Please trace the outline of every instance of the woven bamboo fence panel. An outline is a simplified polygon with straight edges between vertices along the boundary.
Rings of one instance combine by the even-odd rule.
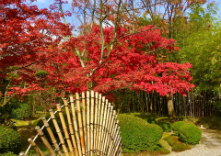
[[[26,152],[21,152],[20,155],[24,156],[28,155],[28,153],[31,147],[35,149],[36,153],[41,156],[45,156],[45,155],[34,141],[39,137],[40,137],[45,146],[48,150],[51,156],[114,156],[119,156],[122,151],[121,146],[120,127],[118,126],[118,122],[116,112],[106,98],[96,92],[92,91],[87,91],[86,94],[83,91],[81,94],[77,93],[75,95],[71,95],[68,99],[63,99],[64,105],[57,104],[57,111],[53,112],[52,110],[49,110],[50,114],[50,117],[47,121],[44,117],[42,120],[44,124],[41,128],[37,126],[36,128],[37,134],[34,139],[29,138],[28,140],[30,144]],[[51,119],[52,121],[58,137],[58,140],[53,133],[48,123]],[[46,128],[51,140],[49,143],[42,130]],[[58,112],[61,123],[60,128],[55,116]],[[62,113],[65,111],[67,113]]]

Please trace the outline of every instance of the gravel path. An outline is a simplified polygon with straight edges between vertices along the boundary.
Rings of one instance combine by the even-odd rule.
[[[173,152],[165,156],[221,156],[221,131],[216,130],[202,129],[202,135],[201,144],[194,146],[192,149],[177,153]]]

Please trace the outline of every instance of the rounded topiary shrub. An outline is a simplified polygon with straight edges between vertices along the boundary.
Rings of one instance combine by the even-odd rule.
[[[26,104],[19,104],[21,105],[17,108],[12,110],[12,114],[13,118],[20,120],[23,120],[31,117],[32,113],[32,107],[30,105]]]
[[[179,122],[175,122],[172,126],[173,132],[174,130],[174,135],[179,135],[179,131],[181,127],[182,126],[186,124],[184,121],[177,121]]]
[[[186,124],[182,126],[181,127],[179,131],[179,137],[181,141],[185,143],[194,145],[199,143],[200,139],[201,139],[202,133],[201,131],[196,125],[192,124],[188,123],[190,124]]]
[[[119,114],[118,117],[121,134],[122,141],[122,145],[123,151],[127,153],[134,152],[138,153],[138,152],[142,151],[149,150],[153,151],[159,148],[158,144],[160,139],[161,139],[163,132],[162,128],[159,126],[154,124],[150,124],[148,123],[144,120],[138,117],[136,117],[131,115],[123,114]]]
[[[19,133],[14,130],[10,129],[6,127],[0,126],[0,153],[5,153],[10,151],[16,154],[18,154],[20,152],[21,148],[21,138]]]

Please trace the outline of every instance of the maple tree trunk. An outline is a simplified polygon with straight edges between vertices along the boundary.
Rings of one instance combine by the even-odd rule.
[[[172,95],[168,93],[166,96],[167,98],[167,104],[168,112],[168,116],[171,118],[173,118],[175,114],[174,113],[174,109],[173,100],[173,96]]]

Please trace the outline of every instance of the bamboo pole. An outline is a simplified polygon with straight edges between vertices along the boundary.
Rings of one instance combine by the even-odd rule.
[[[64,141],[63,136],[57,122],[52,109],[50,109],[49,112],[51,116],[51,118],[57,133],[62,146],[64,152],[66,156],[69,156],[69,154],[66,146]]]
[[[77,93],[75,94],[76,98],[77,111],[78,117],[78,122],[80,135],[80,139],[82,151],[82,155],[85,155],[85,151],[84,140],[83,130],[82,123],[81,115],[80,104],[80,100],[79,93]]]
[[[36,128],[35,128],[38,133],[38,134],[40,137],[42,141],[45,145],[49,151],[50,155],[55,156],[57,155],[55,153],[48,141],[44,135],[44,134],[38,125]]]
[[[119,132],[120,127],[118,127],[118,124],[119,120],[117,120],[117,122],[115,124],[115,129],[113,133],[113,145],[110,152],[111,154],[109,155],[113,156],[112,155],[114,151],[115,146],[116,148],[116,142]]]
[[[121,137],[120,136],[117,142],[117,145],[114,152],[113,156],[115,156],[118,149],[121,141]],[[120,135],[120,134],[119,133],[119,135]]]
[[[32,145],[30,146],[34,147],[35,151],[41,156],[45,156],[38,146],[36,144],[30,137],[28,140],[28,142]]]
[[[97,150],[96,155],[99,155],[99,136],[100,130],[99,132],[101,125],[100,125],[101,111],[101,106],[102,96],[100,93],[98,96],[97,111],[97,137],[96,135],[97,139]]]
[[[85,94],[86,93],[82,92],[82,107],[83,121],[83,127],[84,135],[85,149],[85,153],[86,151],[86,134],[87,136],[86,131],[86,118],[85,114],[86,104],[85,106],[86,103]]]
[[[109,120],[108,129],[108,130],[105,143],[104,144],[104,148],[103,148],[106,156],[107,154],[108,156],[108,152],[111,144],[112,139],[111,138],[111,133],[113,126],[114,115],[113,106],[111,106],[110,111],[110,116],[108,122]]]
[[[90,142],[91,140],[90,144],[93,155],[94,153],[94,141],[93,143],[94,137],[94,91],[91,91],[91,110],[90,114],[91,112],[90,121],[90,134],[91,139]]]
[[[98,116],[97,118],[98,114],[98,94],[96,91],[95,96],[95,106],[94,104],[95,109],[94,122],[94,154],[96,154],[98,149],[96,148],[98,147],[97,144],[97,139],[98,141],[97,136],[98,122],[97,123],[98,119]]]
[[[63,100],[64,104],[67,117],[68,125],[69,125],[69,129],[71,136],[72,141],[75,153],[76,156],[78,156],[78,152],[75,138],[74,134],[73,125],[72,123],[70,114],[68,104],[66,99],[64,97]]]
[[[113,112],[112,110],[113,108],[109,102],[108,107],[108,112],[106,122],[106,127],[105,125],[106,129],[104,137],[104,139],[102,147],[102,152],[103,150],[104,155],[106,155],[105,150],[106,145],[108,138],[109,132],[110,128],[109,130],[110,126],[110,122],[107,122],[111,120],[111,116]]]
[[[63,156],[62,152],[60,150],[59,145],[58,145],[54,135],[46,119],[44,118],[46,117],[42,117],[42,120],[47,130],[52,142],[54,146],[56,151],[57,151],[60,156]]]
[[[114,138],[113,133],[113,132],[115,128],[116,123],[115,125],[116,121],[116,111],[114,110],[113,112],[112,119],[110,134],[109,133],[110,137],[109,144],[109,148],[107,152],[107,156],[111,155],[110,154],[110,151],[113,145]]]
[[[106,130],[106,126],[105,128],[106,124],[107,113],[108,115],[107,111],[108,107],[108,101],[106,98],[105,103],[106,103],[105,106],[104,115],[103,119],[102,123],[103,121],[102,126],[102,130],[103,128],[101,135],[101,154],[103,154],[102,148],[103,146],[104,137]]]
[[[65,137],[67,143],[69,148],[69,150],[72,156],[74,156],[74,152],[72,144],[70,139],[68,130],[65,122],[63,114],[61,108],[60,104],[57,104],[57,108],[58,112],[61,122]]]
[[[78,149],[79,155],[80,156],[82,156],[82,154],[80,142],[78,133],[79,131],[78,130],[77,121],[76,117],[75,110],[74,102],[73,95],[70,95],[71,108],[72,112],[74,127],[75,135]]]
[[[105,98],[106,97],[102,97],[101,106],[100,120],[99,124],[100,128],[99,126],[99,131],[98,135],[99,133],[98,142],[99,154],[101,154],[101,139],[102,141],[101,136],[103,130],[102,123],[102,122],[104,118],[103,116],[104,112]]]
[[[86,154],[90,156],[92,155],[90,145],[90,117],[89,119],[90,113],[90,92],[88,91],[86,92],[87,96],[86,98],[87,106],[87,137],[86,135],[87,141],[87,149]]]

